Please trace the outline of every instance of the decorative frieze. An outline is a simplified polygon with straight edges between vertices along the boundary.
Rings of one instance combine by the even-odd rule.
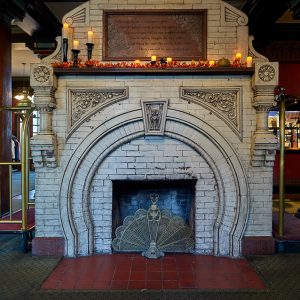
[[[232,130],[238,135],[241,136],[241,128],[242,124],[241,119],[241,107],[240,92],[240,88],[233,88],[229,89],[225,88],[221,89],[190,88],[180,88],[180,97],[185,100],[199,104],[215,114],[220,117],[223,121],[227,123]]]
[[[158,100],[160,101],[154,100],[142,100],[142,104],[143,116],[145,131],[145,135],[163,135],[165,127],[167,110],[168,100]]]

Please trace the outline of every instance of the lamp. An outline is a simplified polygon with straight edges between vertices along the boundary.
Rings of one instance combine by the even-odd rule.
[[[30,106],[33,100],[33,96],[32,96],[28,87],[25,87],[24,81],[23,80],[23,85],[21,89],[14,98],[18,100],[19,101],[17,105],[18,106]],[[23,65],[23,79],[25,76],[25,67],[26,63],[22,63]]]

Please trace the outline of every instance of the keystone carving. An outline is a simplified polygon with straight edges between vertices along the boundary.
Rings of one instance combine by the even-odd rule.
[[[165,127],[167,110],[168,100],[142,100],[142,104],[143,116],[145,131],[145,135],[163,135]]]

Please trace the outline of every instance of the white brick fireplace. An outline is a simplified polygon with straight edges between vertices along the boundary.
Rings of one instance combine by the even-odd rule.
[[[272,235],[272,176],[276,142],[267,127],[267,113],[273,103],[273,92],[278,80],[278,65],[257,54],[252,46],[252,37],[248,38],[247,18],[244,14],[222,1],[190,0],[171,1],[138,1],[129,5],[121,0],[91,0],[64,16],[73,29],[72,34],[84,48],[86,33],[91,27],[95,33],[94,59],[101,60],[102,40],[101,20],[104,9],[207,9],[207,59],[233,58],[238,49],[245,58],[249,53],[254,58],[255,66],[253,72],[186,74],[177,73],[159,74],[136,73],[126,74],[111,73],[101,74],[59,73],[51,66],[52,62],[61,60],[61,45],[59,37],[57,51],[41,63],[32,65],[31,85],[35,92],[35,103],[41,114],[41,132],[31,140],[31,148],[36,170],[36,237],[33,245],[35,253],[45,254],[45,241],[61,242],[64,246],[63,254],[67,256],[87,255],[112,252],[112,209],[113,181],[195,180],[194,227],[195,253],[239,257],[243,254],[242,241],[249,239],[269,239]],[[161,122],[158,127],[150,121],[157,109],[161,114]],[[84,60],[85,50],[81,48]]]

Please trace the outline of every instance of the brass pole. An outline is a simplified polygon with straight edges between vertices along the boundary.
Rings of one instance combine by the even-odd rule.
[[[9,168],[9,217],[11,221],[12,219],[12,215],[13,211],[12,206],[12,166],[10,163]]]
[[[29,141],[28,128],[29,119],[31,114],[31,111],[25,111],[22,117],[21,138],[21,163],[22,165],[21,170],[22,180],[21,179],[22,188],[22,230],[26,230],[27,228],[27,213],[28,205],[29,189],[28,180],[29,176],[28,171],[29,173],[28,162],[28,145]]]
[[[279,217],[278,215],[279,223],[279,236],[283,236],[284,234],[284,224],[285,202],[285,177],[284,171],[285,149],[285,101],[283,96],[279,100],[279,119],[280,141],[280,168],[279,189]]]

